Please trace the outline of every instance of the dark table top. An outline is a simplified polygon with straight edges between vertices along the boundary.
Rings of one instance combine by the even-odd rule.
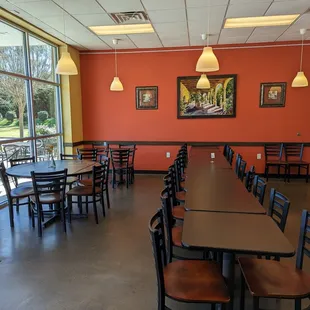
[[[44,161],[33,163],[18,165],[7,169],[6,172],[9,176],[28,178],[31,178],[31,171],[40,172],[51,172],[61,170],[68,169],[68,176],[72,176],[90,173],[93,166],[99,166],[100,163],[87,160],[55,160],[56,168],[49,168],[50,161]]]
[[[282,232],[270,217],[265,215],[261,215],[234,213],[202,212],[189,211],[185,213],[183,228],[182,242],[185,247],[192,248],[202,248],[215,249],[220,251],[247,254],[274,255],[284,257],[290,257],[294,255],[295,251],[293,247]]]

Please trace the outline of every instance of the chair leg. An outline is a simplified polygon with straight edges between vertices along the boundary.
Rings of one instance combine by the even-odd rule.
[[[13,229],[14,225],[14,214],[13,205],[13,201],[10,199],[8,199],[9,215],[10,223],[10,225]]]
[[[110,203],[109,192],[109,188],[107,183],[106,187],[106,191],[105,191],[106,193],[106,197],[107,201],[108,209],[110,209]]]
[[[16,212],[19,213],[19,198],[16,198]]]
[[[34,204],[32,204],[31,207],[31,215],[32,223],[32,227],[35,228],[35,217]]]
[[[259,310],[259,297],[253,297],[253,310]]]
[[[266,181],[268,182],[269,176],[269,165],[266,165],[266,172],[265,173],[266,177]]]
[[[28,216],[31,217],[31,201],[29,195],[27,199],[28,199]]]
[[[290,166],[289,164],[287,168],[288,171],[287,176],[287,180],[289,184],[290,182]]]
[[[62,215],[63,223],[63,227],[65,234],[66,232],[66,222],[65,207],[65,202],[63,201],[60,205],[61,211],[60,211]]]
[[[67,197],[67,205],[68,219],[68,223],[72,224],[71,223],[72,219],[71,219],[72,203],[72,197],[73,196],[69,195]]]
[[[244,310],[245,304],[245,279],[241,271],[241,284],[240,299],[240,310]]]
[[[96,224],[99,224],[98,215],[97,208],[96,199],[96,195],[93,195],[93,207],[95,216]]]
[[[211,310],[216,310],[216,304],[211,304]]]
[[[38,236],[41,237],[42,237],[42,213],[41,206],[39,205],[37,205],[37,218],[38,232]]]
[[[301,299],[295,299],[295,310],[301,310],[302,309],[301,306]]]
[[[113,190],[115,188],[116,180],[115,181],[116,175],[115,176],[115,171],[113,168],[112,175],[112,184]]]
[[[79,196],[78,196],[77,200],[78,198],[78,203],[79,213],[82,214],[82,198],[83,197]]]
[[[104,218],[106,216],[105,209],[104,196],[102,191],[100,195],[101,195],[101,201],[103,214]]]
[[[88,196],[86,196],[85,200],[86,198],[86,204],[85,202],[86,207],[86,211],[87,215],[89,211],[88,200]]]
[[[129,171],[127,168],[126,173],[126,187],[128,190],[129,186]]]

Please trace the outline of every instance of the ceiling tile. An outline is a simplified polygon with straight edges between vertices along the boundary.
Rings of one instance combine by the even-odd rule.
[[[234,17],[245,17],[256,16],[260,16],[264,15],[268,8],[270,3],[268,2],[260,2],[256,3],[252,2],[254,3],[243,3],[233,4],[229,5],[228,10],[226,16],[227,18]]]
[[[121,39],[120,40],[116,46],[117,49],[136,48],[136,47],[132,41],[131,41],[127,35],[116,35],[118,36],[112,35],[108,35],[99,37],[107,44],[113,48],[114,48],[113,42],[112,41],[115,37],[119,39]]]
[[[228,0],[187,0],[186,3],[188,8],[191,7],[202,7],[222,5],[226,5],[228,4]]]
[[[162,40],[162,42],[165,48],[166,47],[171,47],[184,46],[188,46],[189,44],[188,39],[184,37],[185,38],[178,38],[171,40],[173,39],[166,39]]]
[[[49,0],[8,0],[12,3],[21,3],[34,2],[47,1],[51,1]],[[6,0],[2,0],[2,2],[8,1]],[[1,0],[0,2],[1,4]]]
[[[255,36],[269,36],[267,35],[274,36],[272,35],[278,36],[283,34],[288,28],[288,26],[277,26],[273,27],[272,26],[268,27],[259,27],[255,28],[255,29],[252,35]]]
[[[122,12],[128,12],[139,11],[144,10],[142,5],[140,1],[138,0],[97,0],[107,12],[111,13]]]
[[[272,15],[291,14],[300,14],[305,12],[310,6],[310,1],[308,0],[295,0],[293,1],[286,1],[276,2],[272,3],[272,4],[265,15]]]
[[[72,15],[83,24],[86,26],[97,26],[112,25],[116,23],[112,20],[108,14],[85,14],[81,15]]]
[[[301,41],[301,34],[300,36],[299,32],[295,32],[297,33],[285,33],[276,40],[279,41],[294,41],[296,40]]]
[[[221,30],[223,22],[223,20],[222,19],[218,19],[214,17],[211,17],[210,20],[210,25],[208,25],[208,21],[207,20],[193,21],[190,20],[188,23],[189,29],[189,33],[195,35],[193,34],[199,35],[203,33],[207,33],[208,32],[212,34],[219,34]]]
[[[185,8],[185,1],[183,0],[142,0],[143,5],[144,5],[147,10],[155,10],[174,9]]]
[[[249,39],[248,38],[247,43],[265,42],[274,42],[278,37],[279,36],[274,34],[272,35],[251,35]]]
[[[104,13],[104,11],[98,3],[94,0],[52,0],[60,6],[64,8],[68,13],[73,14],[89,14]]]
[[[175,9],[173,10],[164,10],[148,11],[148,14],[152,23],[159,23],[186,22],[186,18],[185,9]]]
[[[200,35],[190,35],[190,45],[193,46],[202,46],[204,45],[204,41],[202,40]],[[214,35],[209,38],[209,44],[212,45],[216,45],[219,37],[219,35]]]
[[[215,6],[211,7],[191,8],[187,8],[188,20],[191,21],[195,21],[196,23],[200,23],[204,25],[207,25],[208,21],[208,16],[210,16],[210,24],[215,21],[219,22],[220,20],[221,24],[223,20],[225,15],[226,10],[226,6]]]
[[[229,37],[225,37],[222,35],[221,35],[219,40],[219,44],[234,44],[245,43],[248,38],[248,36]]]
[[[254,28],[226,28],[221,30],[221,36],[228,37],[235,37],[248,36],[253,32]]]
[[[296,22],[288,29],[291,29],[298,30],[303,28],[308,29],[310,29],[310,13],[306,14],[304,14],[300,16]]]
[[[129,35],[129,37],[134,43],[138,48],[151,48],[162,47],[162,45],[156,34],[132,34],[134,35]]]
[[[185,34],[187,34],[187,23],[185,22],[176,22],[174,23],[168,23],[154,24],[154,27],[156,31],[159,35],[160,37],[169,36],[172,34],[178,36],[182,36]]]
[[[230,0],[230,4],[243,3],[250,3],[265,2],[269,2],[269,4],[273,2],[273,0]]]
[[[16,5],[23,10],[36,17],[57,16],[59,16],[63,14],[63,10],[57,5],[53,2],[49,1],[35,1],[37,2],[17,3]]]

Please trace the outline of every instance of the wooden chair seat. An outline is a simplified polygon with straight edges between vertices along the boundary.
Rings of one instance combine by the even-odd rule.
[[[32,188],[33,186],[33,185],[32,181],[27,181],[29,182],[18,183],[18,186],[16,187],[25,187]]]
[[[39,195],[39,197],[41,204],[53,204],[58,203],[62,201],[63,201],[62,196],[60,193],[56,192],[54,193],[43,194]],[[33,202],[36,203],[36,199],[34,195],[30,197]]]
[[[286,162],[288,165],[309,165],[309,162],[308,162],[301,160],[290,160]]]
[[[172,208],[172,214],[175,219],[182,220],[184,219],[185,210],[183,206],[176,206]]]
[[[30,187],[24,186],[20,186],[11,190],[11,194],[10,194],[12,198],[24,198],[34,194],[33,188],[32,186]]]
[[[184,203],[186,198],[186,192],[184,191],[180,191],[182,192],[176,192],[176,197],[177,201],[182,202]]]
[[[286,161],[278,160],[269,160],[265,162],[267,163],[265,164],[272,165],[280,165],[278,164],[282,165],[286,165],[287,163]]]
[[[164,269],[164,282],[166,295],[178,301],[207,303],[227,303],[230,299],[226,285],[221,273],[220,267],[215,262],[186,260],[181,260],[179,261],[175,261],[167,265]]]
[[[252,295],[257,297],[276,298],[283,298],[292,299],[310,297],[310,275],[306,274],[304,271],[296,269],[293,265],[286,263],[270,260],[243,257],[239,259],[240,267],[245,278],[247,284]]]
[[[182,247],[182,226],[177,226],[172,228],[172,241],[173,245],[178,247]]]
[[[92,186],[92,179],[86,179],[82,180],[78,180],[78,185],[81,186]],[[107,183],[105,182],[104,182],[105,184]]]
[[[67,196],[92,196],[93,194],[92,186],[76,186],[67,192]],[[96,194],[100,194],[101,192],[101,188],[96,186],[95,191]]]
[[[67,177],[67,184],[69,185],[74,183],[78,181],[78,178],[76,177]]]

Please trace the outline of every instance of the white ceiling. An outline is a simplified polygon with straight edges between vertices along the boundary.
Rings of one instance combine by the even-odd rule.
[[[310,40],[310,0],[140,0],[0,0],[0,6],[12,12],[54,36],[64,41],[64,30],[63,17],[65,18],[67,43],[72,45],[81,50],[98,50],[113,48],[112,36],[98,36],[89,30],[86,26],[103,25],[113,25],[114,23],[108,13],[118,12],[139,11],[147,11],[156,33],[152,34],[141,34],[116,36],[121,39],[118,48],[151,48],[177,46],[191,46],[202,45],[200,33],[206,33],[209,25],[211,35],[210,44],[227,44],[300,40],[299,28],[309,28],[305,38]],[[289,14],[297,14],[301,14],[300,18],[290,27],[282,26],[274,27],[232,29],[222,29],[225,18],[232,17],[238,17]]]

